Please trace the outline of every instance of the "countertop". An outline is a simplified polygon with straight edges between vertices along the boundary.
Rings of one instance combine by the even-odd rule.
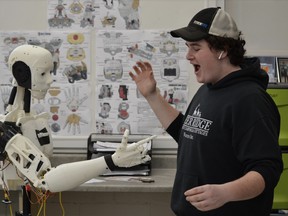
[[[151,178],[155,182],[145,183],[136,179],[141,177],[137,176],[133,177],[134,176],[122,176],[118,178],[122,180],[111,180],[111,177],[99,177],[94,180],[97,182],[90,183],[90,181],[70,190],[70,191],[89,192],[171,192],[174,180],[176,169],[153,169],[150,176],[143,176],[142,178]],[[99,183],[97,180],[103,181]]]

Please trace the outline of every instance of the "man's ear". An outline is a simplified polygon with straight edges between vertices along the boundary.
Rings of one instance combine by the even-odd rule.
[[[222,56],[224,52],[225,51],[221,51],[220,55],[218,57],[219,60],[221,60]]]

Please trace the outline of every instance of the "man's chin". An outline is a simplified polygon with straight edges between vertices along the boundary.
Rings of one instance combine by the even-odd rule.
[[[204,83],[204,80],[200,77],[196,77],[198,83]]]

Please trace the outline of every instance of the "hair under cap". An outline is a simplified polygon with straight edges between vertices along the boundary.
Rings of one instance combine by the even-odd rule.
[[[212,8],[207,8],[202,10],[195,15],[189,23],[187,27],[180,28],[172,31],[169,33],[174,37],[180,37],[187,41],[197,41],[203,39],[205,39],[208,35],[212,35],[221,37],[232,38],[238,40],[240,33],[235,22],[231,16],[225,11],[218,7],[214,7]]]

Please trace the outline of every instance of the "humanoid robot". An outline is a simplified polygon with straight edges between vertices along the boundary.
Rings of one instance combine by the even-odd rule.
[[[32,45],[21,45],[13,50],[9,57],[8,64],[14,78],[14,87],[11,94],[6,114],[0,115],[0,154],[2,162],[9,161],[28,184],[32,187],[43,191],[58,192],[71,189],[97,176],[117,167],[128,167],[147,162],[151,159],[143,145],[156,136],[152,136],[135,143],[127,144],[130,131],[126,130],[123,135],[122,142],[113,154],[89,160],[63,164],[52,168],[49,158],[52,154],[53,147],[52,145],[49,126],[47,121],[48,117],[48,113],[34,114],[30,109],[30,102],[31,96],[40,99],[44,98],[52,82],[51,73],[53,66],[52,54],[47,50],[41,47]]]

